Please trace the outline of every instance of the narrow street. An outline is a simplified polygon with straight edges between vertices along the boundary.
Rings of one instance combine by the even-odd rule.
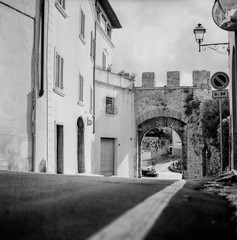
[[[235,239],[237,235],[237,223],[234,217],[235,210],[224,197],[205,190],[205,185],[209,179],[199,181],[173,180],[166,180],[157,178],[143,179],[135,179],[112,177],[77,176],[42,174],[0,171],[0,223],[1,239],[71,239],[119,239],[199,239]]]

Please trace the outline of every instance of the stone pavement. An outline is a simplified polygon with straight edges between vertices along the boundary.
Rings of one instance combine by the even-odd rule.
[[[237,223],[237,172],[235,171],[231,171],[231,172],[221,175],[214,180],[213,181],[209,181],[205,186],[206,187],[205,191],[208,191],[206,192],[217,194],[226,198],[230,204],[230,206],[234,207],[235,209],[235,215],[234,217]]]

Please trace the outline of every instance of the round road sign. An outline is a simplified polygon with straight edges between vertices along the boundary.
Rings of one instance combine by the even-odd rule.
[[[226,88],[228,86],[229,82],[229,78],[227,74],[223,72],[216,72],[211,78],[211,83],[212,87],[218,90],[222,90]]]

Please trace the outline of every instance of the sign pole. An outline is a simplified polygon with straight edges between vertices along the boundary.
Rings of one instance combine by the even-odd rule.
[[[222,101],[220,97],[219,100],[219,106],[220,122],[220,172],[223,173],[223,153],[222,138]]]

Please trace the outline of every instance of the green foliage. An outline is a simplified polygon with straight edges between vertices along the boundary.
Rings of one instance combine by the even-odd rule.
[[[208,100],[203,103],[203,116],[202,120],[203,132],[203,137],[209,139],[213,139],[214,142],[213,143],[214,145],[219,144],[218,136],[218,132],[217,132],[219,125],[220,121],[219,112],[219,106],[218,101],[214,100]],[[229,102],[226,98],[222,103],[222,119],[227,118],[229,115],[230,114],[229,109]]]
[[[203,107],[204,107],[203,112],[202,126],[203,128],[203,136],[205,139],[209,139],[209,142],[218,149],[220,149],[220,140],[219,136],[220,126],[219,105],[218,101],[214,100],[209,100],[204,102]],[[228,166],[229,156],[229,125],[228,121],[223,121],[222,125],[222,129],[223,159],[223,168],[227,167]],[[226,119],[229,115],[230,114],[229,109],[229,103],[228,99],[224,99],[222,102],[222,119]]]
[[[185,111],[184,111],[187,116],[188,116],[192,115],[193,111],[193,110],[198,109],[199,109],[201,101],[197,99],[195,100],[194,101],[193,92],[188,92],[187,96],[185,100],[185,106],[184,104]]]

